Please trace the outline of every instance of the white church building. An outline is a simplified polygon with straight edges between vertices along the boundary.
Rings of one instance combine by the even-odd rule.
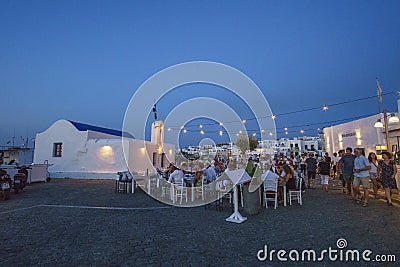
[[[62,119],[57,121],[46,130],[36,135],[33,163],[40,164],[46,163],[50,165],[48,169],[51,178],[81,178],[104,179],[116,179],[116,172],[129,170],[134,173],[144,174],[147,172],[154,172],[155,167],[164,168],[171,162],[175,161],[175,146],[171,144],[164,144],[164,129],[162,121],[156,121],[152,125],[151,141],[138,140],[129,134],[121,131],[90,125]]]

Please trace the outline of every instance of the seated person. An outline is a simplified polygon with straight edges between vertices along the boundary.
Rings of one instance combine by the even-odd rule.
[[[213,166],[211,164],[207,164],[207,167],[202,170],[205,176],[206,176],[207,182],[208,183],[210,183],[214,181],[215,179],[216,181],[217,176]]]
[[[173,167],[174,167],[173,163],[170,163],[168,167],[164,170],[159,169],[161,168],[156,168],[157,172],[165,179],[168,180],[169,176],[173,171]]]
[[[193,167],[193,173],[195,177],[195,187],[200,187],[202,186],[203,172],[202,170],[204,166],[202,163],[199,163]]]
[[[175,166],[172,166],[172,172],[169,177],[168,182],[173,183],[171,182],[178,183],[184,179],[184,175],[183,171],[179,169]]]
[[[296,190],[296,185],[293,169],[288,165],[286,164],[282,166],[282,171],[279,180],[280,183],[285,182],[287,190]]]

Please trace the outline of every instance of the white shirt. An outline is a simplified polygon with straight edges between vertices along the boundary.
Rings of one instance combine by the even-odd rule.
[[[370,165],[371,167],[372,168],[368,171],[371,173],[376,174],[378,173],[377,167],[378,163],[375,163],[375,165],[372,161]]]
[[[332,157],[333,165],[336,165],[338,161],[338,157]]]
[[[211,165],[209,168],[205,168],[202,170],[205,175],[206,175],[208,181],[211,182],[215,180],[216,180],[216,174],[215,170]]]
[[[168,182],[172,183],[170,182],[175,181],[177,182],[180,181],[184,179],[184,174],[182,170],[176,170],[171,174],[170,175],[168,181]]]

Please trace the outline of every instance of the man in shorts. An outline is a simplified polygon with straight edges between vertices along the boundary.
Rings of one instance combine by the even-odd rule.
[[[340,160],[340,163],[342,171],[342,177],[346,187],[347,187],[347,195],[349,195],[351,199],[352,198],[354,197],[352,193],[352,185],[354,177],[354,161],[356,157],[356,156],[352,154],[352,148],[348,147],[347,149],[346,147],[345,153]]]
[[[369,190],[370,186],[369,179],[369,171],[371,168],[369,160],[363,155],[362,154],[360,149],[356,148],[354,151],[356,157],[354,163],[354,178],[353,185],[354,195],[356,196],[360,194],[359,186],[362,184],[364,193],[364,196],[363,207],[367,207],[369,198]],[[359,199],[355,199],[355,201],[359,202],[360,200]]]
[[[314,153],[309,153],[309,157],[305,160],[308,177],[308,188],[315,188],[315,184],[316,172],[318,164],[317,160],[314,157]],[[312,182],[312,187],[311,187],[310,182]]]

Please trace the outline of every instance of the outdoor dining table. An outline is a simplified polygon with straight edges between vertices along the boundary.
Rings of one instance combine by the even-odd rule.
[[[237,223],[241,223],[247,220],[247,218],[242,216],[239,212],[238,193],[240,184],[247,183],[245,182],[250,182],[252,178],[250,177],[244,169],[237,169],[239,170],[228,171],[230,170],[225,171],[223,175],[227,175],[230,180],[231,180],[235,187],[233,191],[234,191],[234,200],[233,198],[234,206],[234,211],[232,215],[230,217],[226,218],[226,221],[231,222]]]

